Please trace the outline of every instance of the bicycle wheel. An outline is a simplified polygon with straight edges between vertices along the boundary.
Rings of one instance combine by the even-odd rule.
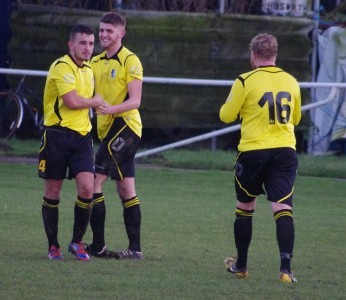
[[[14,133],[18,127],[21,117],[23,114],[23,110],[22,103],[18,100],[17,96],[9,91],[1,91],[0,94],[0,138],[7,139],[11,137]]]

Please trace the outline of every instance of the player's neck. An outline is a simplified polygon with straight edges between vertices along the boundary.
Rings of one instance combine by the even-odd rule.
[[[85,61],[78,58],[74,53],[70,52],[70,56],[75,63],[80,67],[83,67],[83,65]]]
[[[114,55],[118,52],[122,45],[121,43],[118,43],[113,46],[107,49],[106,50],[106,54],[108,58],[113,56]]]
[[[255,66],[256,68],[261,67],[271,66],[275,66],[276,60],[274,59],[268,59],[270,60],[264,59],[266,60],[262,59],[257,59],[253,62],[255,62]]]

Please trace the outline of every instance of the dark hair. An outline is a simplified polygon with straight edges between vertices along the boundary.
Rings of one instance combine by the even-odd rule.
[[[94,34],[93,30],[89,27],[85,25],[79,24],[78,24],[71,29],[70,34],[70,40],[73,40],[78,33],[83,34],[92,35]]]
[[[108,24],[111,24],[115,26],[118,25],[120,25],[124,27],[126,26],[126,21],[124,17],[117,13],[113,11],[111,11],[106,13],[101,17],[100,22]]]

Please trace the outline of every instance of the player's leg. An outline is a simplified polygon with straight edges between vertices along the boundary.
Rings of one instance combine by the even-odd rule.
[[[276,233],[280,254],[280,277],[283,277],[283,274],[287,274],[289,278],[288,279],[289,281],[294,282],[297,280],[292,275],[291,266],[291,260],[293,256],[294,241],[295,237],[293,217],[292,208],[288,205],[277,203],[272,202],[272,210],[274,214],[274,218],[276,223]]]
[[[93,193],[93,189],[94,173],[88,172],[81,172],[76,175],[76,182],[78,194],[77,198],[75,202],[74,211],[74,219],[73,236],[71,242],[74,243],[81,243],[84,235],[85,235],[90,219],[93,203],[93,199],[92,195]]]
[[[93,201],[94,203],[90,220],[90,225],[92,230],[93,236],[92,243],[88,246],[87,250],[89,254],[98,257],[109,258],[110,251],[108,251],[105,242],[105,227],[106,211],[105,198],[103,192],[103,184],[108,180],[109,166],[111,157],[108,148],[108,139],[106,138],[101,144],[96,154],[95,159],[95,169],[96,175],[94,180],[93,195]]]
[[[122,180],[117,180],[117,190],[119,195],[122,202],[124,223],[126,230],[129,242],[128,249],[133,252],[133,258],[137,258],[135,257],[138,256],[138,258],[142,258],[141,251],[141,241],[140,237],[141,225],[141,215],[140,200],[136,194],[135,187],[135,178],[131,177],[127,177]],[[127,254],[131,257],[131,252]],[[128,258],[126,257],[118,257],[121,258]]]
[[[244,203],[237,200],[236,215],[234,225],[234,238],[237,251],[237,260],[236,265],[237,269],[242,269],[247,268],[248,250],[251,242],[252,236],[252,226],[253,222],[252,222],[256,204],[256,198],[250,202]]]
[[[284,282],[297,282],[291,270],[291,260],[293,256],[295,233],[294,223],[292,209],[294,185],[298,163],[296,152],[292,149],[288,148],[279,149],[273,150],[274,154],[270,166],[265,183],[265,187],[267,191],[268,200],[272,202],[271,205],[274,216],[276,227],[276,235],[280,253],[280,280]]]
[[[256,205],[256,197],[264,192],[262,188],[263,179],[261,170],[265,164],[265,154],[260,151],[251,151],[251,153],[240,153],[237,158],[235,165],[235,170],[234,174],[235,178],[235,188],[237,199],[236,214],[234,224],[234,239],[237,252],[237,260],[230,258],[225,261],[228,272],[229,271],[236,274],[239,278],[246,278],[248,274],[247,269],[248,252],[252,237],[252,221]]]
[[[42,204],[42,215],[45,232],[48,240],[48,258],[52,260],[59,260],[63,259],[60,249],[60,245],[58,241],[58,227],[59,213],[60,193],[63,182],[63,180],[45,179],[45,190],[43,199]]]
[[[256,203],[256,198],[250,202],[244,203],[237,200],[236,215],[233,228],[235,245],[237,250],[237,257],[232,257],[226,258],[225,263],[227,270],[228,271],[235,274],[239,278],[243,279],[247,278],[248,274],[247,264],[248,254],[248,250],[251,242],[252,236],[252,221]]]
[[[122,202],[124,223],[129,241],[128,249],[117,252],[119,259],[127,258],[134,259],[142,259],[140,235],[141,225],[141,214],[140,201],[136,193],[135,186],[135,165],[134,158],[140,143],[140,137],[127,125],[123,119],[119,119],[119,124],[117,125],[121,128],[115,138],[111,141],[109,149],[112,149],[112,157],[111,178],[116,181],[117,191]]]
[[[58,240],[58,231],[59,211],[60,195],[63,183],[63,179],[66,177],[67,163],[65,157],[64,135],[57,131],[52,130],[46,129],[42,138],[39,154],[38,173],[39,177],[44,178],[44,194],[42,204],[42,216],[45,230],[48,241],[48,259],[59,260],[63,258]]]
[[[94,182],[94,192],[93,194],[94,204],[90,221],[91,228],[93,233],[93,239],[91,247],[97,253],[101,251],[105,246],[105,227],[106,211],[105,198],[102,189],[103,184],[107,181],[108,177],[107,175],[104,175],[97,173]]]
[[[94,166],[94,159],[92,141],[91,135],[89,134],[85,136],[74,136],[69,140],[73,141],[68,152],[69,179],[75,178],[77,189],[77,199],[75,200],[74,211],[74,219],[73,232],[71,242],[69,245],[69,250],[78,260],[87,261],[89,260],[89,256],[85,250],[84,244],[82,242],[83,238],[85,234],[89,223],[93,205]],[[76,135],[76,133],[71,133],[71,135]]]

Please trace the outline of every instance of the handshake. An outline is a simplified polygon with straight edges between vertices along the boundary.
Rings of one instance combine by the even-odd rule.
[[[98,94],[97,94],[92,98],[93,104],[93,108],[95,108],[97,116],[98,115],[114,114],[114,107],[110,105]]]

